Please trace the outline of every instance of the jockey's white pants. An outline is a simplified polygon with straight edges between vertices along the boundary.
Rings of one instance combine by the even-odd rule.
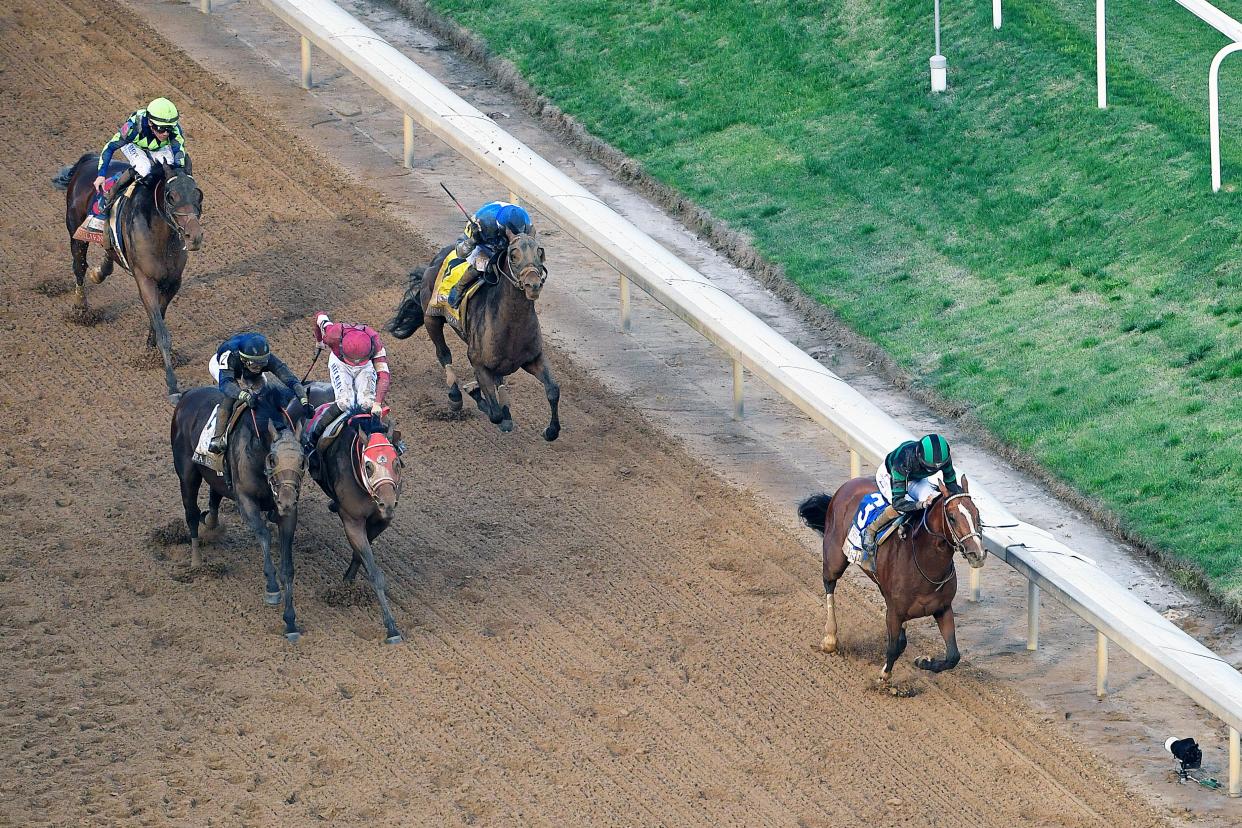
[[[144,150],[131,142],[120,147],[120,151],[139,176],[147,176],[152,170],[155,162],[163,162],[171,164],[174,159],[171,145],[152,151]]]
[[[937,493],[936,484],[943,485],[943,476],[940,471],[927,478],[909,482],[907,486],[907,495],[913,501],[927,506]],[[892,504],[893,497],[891,476],[885,465],[881,465],[876,472],[875,479],[880,492],[884,497],[887,503]]]
[[[335,354],[330,354],[328,361],[329,372],[337,406],[343,411],[347,411],[352,407],[369,410],[375,402],[378,375],[373,363],[369,361],[361,366],[351,366],[337,358]]]
[[[230,351],[225,351],[219,355],[212,358],[209,364],[209,371],[214,381],[219,383],[221,371],[227,367],[227,362],[231,353]]]

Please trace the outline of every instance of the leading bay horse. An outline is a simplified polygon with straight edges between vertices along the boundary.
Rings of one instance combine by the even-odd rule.
[[[174,467],[179,479],[186,523],[191,540],[192,568],[202,566],[199,544],[199,524],[204,515],[206,528],[216,528],[220,503],[225,496],[236,501],[237,509],[260,542],[266,581],[265,604],[279,604],[283,587],[285,638],[296,642],[300,636],[294,612],[292,543],[297,521],[301,482],[307,465],[300,437],[306,420],[302,406],[285,387],[266,383],[258,392],[250,408],[242,413],[228,439],[226,453],[231,480],[226,481],[221,474],[194,461],[195,448],[215,406],[225,398],[215,387],[195,387],[182,394],[172,417],[171,440]],[[272,560],[269,520],[278,524],[281,557],[280,582]],[[209,512],[201,513],[196,499],[203,480],[209,486]]]
[[[953,555],[960,552],[972,567],[982,567],[987,554],[982,542],[982,525],[965,477],[961,478],[962,493],[952,494],[942,491],[920,515],[911,517],[901,531],[890,534],[876,553],[876,573],[863,570],[879,587],[886,604],[886,660],[880,679],[885,685],[891,677],[893,665],[906,646],[906,621],[931,615],[936,621],[947,648],[944,659],[920,658],[915,661],[916,666],[936,673],[954,668],[961,658],[956,641],[952,602],[958,587]],[[837,627],[834,592],[836,584],[850,563],[843,549],[862,498],[878,490],[874,477],[858,477],[845,482],[833,495],[820,494],[809,497],[798,507],[801,518],[823,536],[823,583],[826,596],[827,619],[821,649],[829,654],[837,651]]]
[[[165,164],[156,165],[149,176],[134,189],[133,197],[119,204],[118,226],[122,239],[124,256],[134,277],[149,320],[148,348],[158,346],[164,364],[169,401],[175,404],[179,395],[174,369],[171,340],[166,324],[166,309],[180,288],[188,252],[200,249],[203,239],[201,216],[203,195],[189,171],[187,162],[187,169],[174,169]],[[75,283],[75,301],[81,311],[87,310],[84,279],[87,274],[88,243],[72,239],[73,234],[88,214],[94,194],[93,181],[97,174],[98,154],[87,153],[58,176],[57,181],[66,183],[66,224],[69,234]],[[111,273],[116,256],[110,251],[99,266],[91,268],[90,280],[98,285]],[[106,174],[118,173],[127,164],[115,159]]]
[[[544,440],[555,441],[560,433],[559,406],[560,391],[544,356],[539,322],[535,305],[547,276],[543,249],[531,234],[519,234],[504,253],[492,257],[482,284],[469,301],[465,331],[457,331],[467,346],[467,356],[479,384],[468,392],[478,406],[504,433],[513,429],[505,378],[521,368],[542,381],[551,410],[551,420],[543,432]],[[406,339],[425,324],[445,372],[451,410],[460,411],[463,398],[443,330],[445,321],[442,310],[428,309],[442,263],[455,249],[447,245],[423,268],[414,270],[400,306],[387,327],[398,339]]]

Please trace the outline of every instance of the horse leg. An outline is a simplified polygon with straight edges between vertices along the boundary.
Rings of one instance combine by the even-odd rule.
[[[238,510],[259,541],[263,554],[263,565],[266,582],[264,601],[267,605],[275,606],[280,602],[281,592],[271,555],[271,534],[264,517],[257,504],[247,496],[239,494],[237,500]]]
[[[937,613],[933,613],[946,646],[946,654],[943,660],[924,657],[914,661],[917,667],[937,673],[952,669],[960,662],[960,653],[956,642],[954,613],[951,605]]]
[[[368,578],[374,589],[380,605],[387,634],[385,644],[398,644],[403,642],[403,638],[396,626],[391,612],[386,594],[386,583],[384,574],[375,561],[369,539],[371,535],[365,522],[356,518],[342,519],[346,535],[356,558],[360,557]]]
[[[823,556],[823,583],[826,597],[825,602],[827,614],[823,638],[820,647],[824,653],[835,653],[837,649],[837,622],[835,608],[835,587],[850,563],[838,544],[825,541]]]
[[[103,259],[99,265],[89,268],[88,273],[89,278],[92,283],[97,285],[103,283],[113,271],[114,261],[110,247],[105,251]]]
[[[894,609],[889,605],[886,614],[886,631],[887,635],[886,660],[880,679],[881,685],[887,685],[891,677],[894,664],[905,645],[904,639],[905,637],[904,624]]]
[[[551,411],[551,419],[543,434],[544,439],[550,442],[556,440],[560,433],[559,406],[560,389],[552,375],[549,367],[542,353],[540,356],[523,366],[523,369],[541,381],[545,388],[546,395]]]
[[[202,479],[193,463],[187,463],[190,467],[179,473],[181,497],[183,502],[185,520],[191,542],[191,569],[201,568],[202,563],[198,530],[201,514],[198,507],[197,498]]]
[[[87,271],[87,261],[88,243],[71,239],[71,253],[75,284],[75,304],[82,311],[87,310],[84,282],[84,278]]]
[[[510,402],[509,387],[504,377],[497,376],[497,404],[501,414],[501,418],[500,429],[506,433],[512,430],[513,426],[510,410]]]
[[[512,431],[512,420],[508,419],[508,429],[503,424],[507,418],[507,412],[502,410],[497,397],[497,379],[491,371],[480,366],[474,366],[478,386],[470,391],[470,395],[475,401],[479,409],[488,416],[490,421],[500,427],[502,431]]]
[[[219,524],[219,510],[223,495],[212,488],[209,492],[209,509],[203,524],[205,528],[213,530],[217,528]]]
[[[153,281],[145,276],[135,274],[141,298],[149,316],[151,329],[148,343],[152,336],[160,351],[164,363],[169,403],[175,405],[180,396],[173,368],[171,338],[165,323],[162,310],[163,304],[158,288]]]
[[[357,552],[354,551],[350,564],[348,565],[343,577],[343,580],[352,585],[355,581],[358,569],[362,563],[362,559]]]
[[[438,317],[426,317],[425,325],[430,339],[435,347],[437,359],[445,371],[445,376],[450,402],[450,409],[455,412],[462,409],[462,394],[457,377],[452,364],[452,355],[445,338],[443,320]]]
[[[283,618],[286,624],[285,637],[291,642],[296,642],[300,637],[300,632],[297,627],[293,595],[294,591],[293,536],[296,528],[297,516],[295,507],[290,514],[282,518],[279,525],[279,531],[281,550],[281,578],[285,602]]]

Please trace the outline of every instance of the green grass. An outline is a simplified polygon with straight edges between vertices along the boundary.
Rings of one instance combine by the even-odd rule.
[[[941,35],[950,70],[950,93],[929,95],[930,5],[882,0],[808,2],[789,0],[654,0],[644,4],[584,0],[431,0],[432,7],[482,35],[496,53],[512,60],[536,88],[663,181],[755,239],[757,248],[802,288],[948,398],[965,402],[982,423],[1084,493],[1105,503],[1134,535],[1202,571],[1219,599],[1242,609],[1242,546],[1233,537],[1242,522],[1242,330],[1241,197],[1209,192],[1205,69],[1225,39],[1173,2],[1148,0],[1110,13],[1110,110],[1095,108],[1093,9],[1070,0],[1009,0],[1002,33],[992,31],[987,4],[946,8]],[[1222,72],[1225,181],[1242,182],[1242,57]],[[1222,8],[1242,16],[1242,2],[1231,0]]]

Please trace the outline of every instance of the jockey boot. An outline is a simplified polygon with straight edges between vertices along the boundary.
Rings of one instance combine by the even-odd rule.
[[[225,401],[221,403],[217,416],[214,433],[208,444],[208,448],[212,453],[221,454],[227,449],[225,433],[231,419],[236,400],[226,397]]]
[[[133,181],[136,176],[135,170],[131,167],[128,167],[120,174],[112,187],[105,192],[103,203],[104,216],[107,217],[115,201],[128,185]]]
[[[873,556],[878,549],[877,539],[883,529],[894,520],[901,517],[902,513],[889,504],[864,530],[862,542],[864,551]]]
[[[459,309],[465,294],[472,284],[478,277],[478,272],[473,267],[469,267],[465,272],[459,282],[451,289],[447,299],[449,305],[455,309]]]

